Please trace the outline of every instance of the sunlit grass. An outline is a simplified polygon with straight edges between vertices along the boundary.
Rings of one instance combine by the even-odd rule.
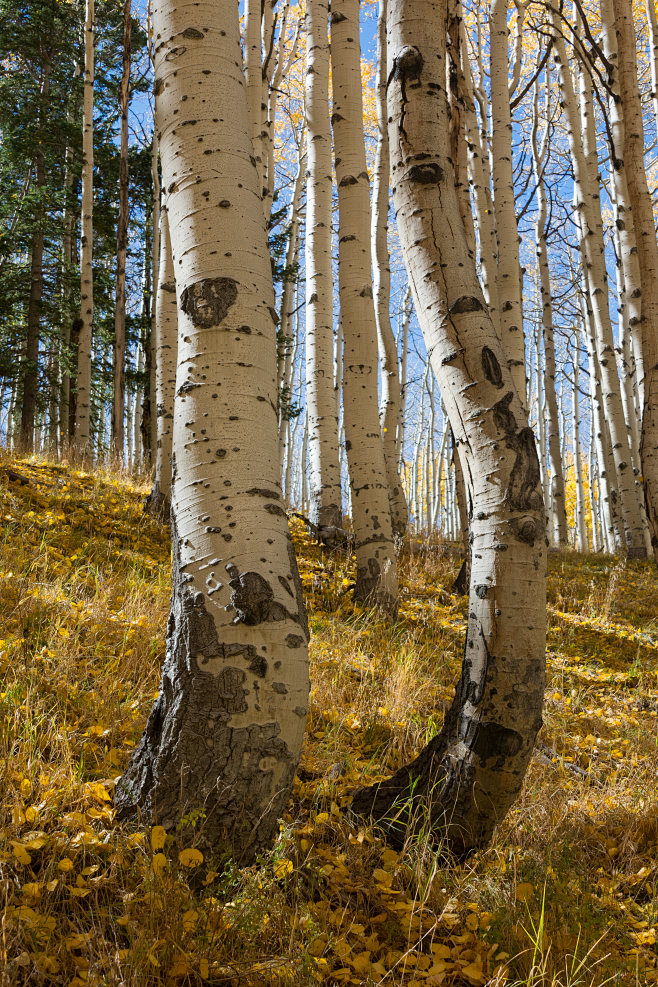
[[[658,933],[658,584],[653,565],[566,554],[549,557],[548,682],[544,729],[520,799],[498,830],[493,846],[453,868],[422,834],[396,855],[365,827],[351,825],[346,812],[354,787],[391,773],[439,730],[460,664],[467,604],[449,593],[461,558],[440,548],[403,559],[400,620],[392,626],[351,603],[352,561],[313,546],[299,522],[293,527],[312,626],[312,689],[306,748],[277,846],[259,866],[239,871],[221,858],[188,865],[173,834],[162,848],[147,831],[114,823],[111,791],[138,739],[158,686],[168,608],[170,547],[168,531],[141,510],[146,486],[126,476],[31,460],[0,461],[0,983],[83,985],[341,983],[399,985],[470,984],[586,985],[655,983]]]

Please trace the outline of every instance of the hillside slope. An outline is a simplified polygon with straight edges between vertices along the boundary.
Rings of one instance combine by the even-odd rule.
[[[449,594],[459,560],[438,550],[403,561],[401,619],[391,627],[350,602],[351,560],[320,553],[296,521],[294,530],[312,630],[312,694],[305,752],[278,844],[259,867],[245,869],[180,848],[174,835],[114,824],[111,792],[138,738],[157,690],[168,606],[169,532],[141,510],[145,489],[129,479],[48,462],[0,458],[0,913],[0,985],[284,984],[483,985],[488,983],[569,984],[646,984],[658,982],[658,581],[653,565],[569,554],[551,556],[549,566],[549,682],[541,741],[518,806],[498,830],[495,844],[462,866],[450,866],[420,837],[398,856],[367,828],[351,825],[345,811],[357,784],[392,772],[437,730],[459,668],[466,602]]]

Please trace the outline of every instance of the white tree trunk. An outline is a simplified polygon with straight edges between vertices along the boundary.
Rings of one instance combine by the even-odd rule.
[[[371,235],[373,284],[381,380],[380,422],[388,486],[393,534],[400,539],[405,537],[408,523],[408,511],[399,473],[396,434],[401,402],[400,372],[397,348],[390,320],[390,266],[388,242],[389,180],[389,149],[386,116],[386,81],[384,77],[386,44],[386,0],[380,0],[377,30],[377,71],[375,84],[378,136],[373,179],[373,202]]]
[[[407,390],[408,386],[407,377],[409,331],[412,307],[411,290],[407,288],[405,295],[402,319],[401,331],[400,387],[401,391],[396,439],[396,445],[399,474],[404,472],[404,454],[406,422]]]
[[[548,152],[549,111],[548,96],[545,129],[540,143],[538,137],[538,85],[535,92],[533,128],[531,143],[535,176],[536,192],[538,210],[535,222],[536,236],[536,251],[539,273],[541,304],[542,334],[544,349],[544,363],[543,388],[546,405],[545,411],[546,441],[550,471],[550,520],[551,536],[555,545],[564,546],[567,542],[567,531],[565,486],[560,445],[559,418],[555,382],[556,370],[552,298],[546,234],[546,225],[548,209],[543,174]],[[546,89],[549,93],[550,79],[547,72]]]
[[[460,855],[486,843],[519,791],[541,721],[545,658],[545,526],[538,458],[524,408],[525,378],[521,397],[516,390],[507,360],[486,307],[460,215],[448,142],[446,79],[446,3],[429,0],[390,0],[388,28],[388,109],[394,202],[403,254],[425,340],[459,448],[472,502],[470,521],[472,556],[470,597],[465,658],[456,694],[441,731],[418,757],[388,781],[355,794],[352,810],[372,814],[395,842],[402,842],[407,826],[430,829]]]
[[[493,0],[491,7],[490,26],[492,137],[494,202],[498,239],[498,291],[501,337],[507,360],[522,404],[526,407],[525,346],[524,341],[519,258],[519,240],[516,220],[512,152],[512,128],[508,76],[508,45],[507,0]]]
[[[332,115],[339,208],[339,294],[344,341],[343,408],[347,456],[349,467],[357,571],[355,593],[356,600],[379,605],[392,613],[397,610],[397,569],[391,522],[384,454],[379,425],[377,394],[377,338],[372,286],[370,246],[371,215],[363,129],[363,110],[359,31],[359,0],[333,0],[331,17],[331,61],[334,99]]]
[[[619,60],[619,88],[624,116],[624,158],[636,237],[641,284],[642,312],[642,352],[644,368],[644,399],[640,453],[648,519],[654,556],[658,561],[658,252],[652,199],[648,188],[644,159],[644,134],[641,102],[638,83],[635,35],[632,6],[628,0],[613,0]]]
[[[306,399],[309,443],[311,519],[320,529],[342,525],[341,481],[338,448],[338,418],[333,383],[333,288],[331,246],[332,193],[331,140],[328,95],[329,89],[328,0],[308,0],[306,16],[307,51],[305,85],[307,172],[306,251]]]
[[[170,830],[195,811],[202,813],[193,839],[211,847],[228,846],[237,860],[249,860],[275,836],[279,816],[289,796],[303,740],[308,698],[307,624],[294,553],[281,500],[276,411],[276,343],[273,281],[257,171],[254,162],[241,58],[237,5],[231,0],[200,0],[191,6],[171,0],[156,0],[154,7],[155,87],[163,175],[176,275],[179,338],[172,489],[173,582],[166,657],[160,691],[143,736],[115,793],[120,815],[139,813],[141,825],[157,821]]]
[[[93,125],[95,34],[94,0],[86,0],[84,32],[84,77],[81,197],[81,250],[80,265],[81,287],[81,305],[79,325],[76,329],[78,340],[76,393],[73,399],[75,403],[75,422],[74,447],[77,454],[83,456],[91,453],[92,441],[90,427],[92,330],[94,314],[93,277],[92,259],[93,255]]]
[[[178,316],[176,298],[176,284],[171,244],[167,208],[163,207],[160,213],[160,247],[159,252],[160,266],[157,295],[155,301],[155,356],[156,404],[152,411],[157,421],[157,438],[154,453],[154,478],[152,490],[148,499],[148,507],[151,512],[168,521],[170,512],[174,402],[178,345]]]
[[[111,437],[113,453],[122,464],[124,459],[125,425],[124,420],[126,400],[125,389],[126,296],[126,266],[128,239],[129,201],[128,122],[130,85],[131,45],[131,0],[124,0],[123,11],[122,74],[119,93],[120,127],[119,183],[119,211],[117,229],[117,252],[115,298],[113,358],[113,387]]]
[[[588,286],[588,298],[591,309],[597,359],[600,371],[606,422],[609,428],[616,475],[613,482],[623,523],[624,543],[629,556],[639,558],[646,556],[638,493],[631,465],[630,450],[624,419],[609,308],[607,278],[596,157],[596,145],[593,135],[593,104],[587,72],[582,72],[582,124],[579,118],[575,94],[564,42],[560,34],[556,14],[551,14],[554,25],[553,43],[555,47],[558,77],[566,121],[574,173],[583,268]]]
[[[578,551],[587,552],[588,544],[585,517],[585,505],[581,455],[580,432],[579,385],[580,351],[577,337],[574,341],[573,376],[573,446],[574,472],[576,492],[576,499],[574,523],[575,529],[575,545]]]

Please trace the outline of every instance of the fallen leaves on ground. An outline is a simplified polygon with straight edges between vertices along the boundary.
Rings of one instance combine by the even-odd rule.
[[[352,603],[353,559],[317,548],[299,521],[292,522],[312,631],[312,689],[306,746],[277,844],[258,866],[244,869],[179,843],[176,833],[119,824],[114,817],[112,790],[138,740],[157,690],[168,607],[170,550],[168,530],[142,511],[145,486],[132,479],[38,460],[0,459],[0,679],[0,909],[4,918],[0,963],[7,983],[84,985],[307,984],[455,985],[570,983],[602,984],[612,974],[617,984],[656,983],[658,924],[658,815],[655,791],[658,768],[658,585],[653,565],[566,553],[549,557],[548,683],[544,730],[521,798],[498,831],[493,845],[465,864],[451,866],[424,840],[416,837],[398,854],[347,812],[354,788],[387,776],[422,747],[439,728],[459,668],[467,603],[449,592],[461,559],[440,543],[403,559],[400,618],[392,627]]]

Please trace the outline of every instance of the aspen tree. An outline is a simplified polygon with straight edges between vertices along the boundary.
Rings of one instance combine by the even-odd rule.
[[[133,758],[116,791],[120,816],[138,814],[142,824],[157,822],[169,830],[191,815],[200,822],[194,839],[211,846],[226,845],[239,860],[249,860],[272,839],[291,788],[301,749],[308,701],[307,624],[294,553],[281,500],[276,411],[276,343],[273,281],[258,176],[254,161],[241,57],[237,4],[229,0],[155,0],[154,5],[155,90],[162,168],[176,279],[179,337],[174,426],[171,512],[173,545],[172,602],[160,692]]]
[[[160,242],[161,238],[160,215],[159,149],[154,119],[151,153],[151,173],[153,185],[153,203],[151,215],[152,250],[152,285],[151,289],[152,307],[148,338],[148,347],[146,355],[146,365],[148,369],[148,389],[145,399],[141,426],[144,444],[148,452],[149,461],[152,463],[155,457],[158,435],[156,384],[157,360],[156,332],[157,302],[160,261]]]
[[[644,397],[640,454],[648,519],[654,556],[658,562],[658,254],[652,200],[648,187],[644,162],[644,134],[642,109],[637,76],[636,43],[632,6],[628,0],[612,0],[617,38],[619,86],[624,118],[624,136],[623,155],[636,237],[641,283],[642,311],[642,352],[644,368]]]
[[[636,241],[632,205],[630,201],[627,171],[624,161],[625,135],[624,115],[619,90],[617,47],[614,12],[611,0],[600,0],[601,18],[601,34],[605,55],[608,61],[608,82],[610,89],[608,104],[609,128],[611,139],[610,159],[611,191],[615,214],[614,235],[618,243],[617,267],[620,277],[618,295],[622,319],[620,324],[622,345],[628,345],[624,341],[626,336],[630,334],[635,374],[631,382],[641,401],[643,394],[644,377],[642,351],[642,292],[638,251]]]
[[[120,120],[119,197],[119,210],[117,230],[117,253],[113,361],[113,391],[111,431],[113,452],[122,462],[124,454],[125,374],[126,292],[126,262],[128,238],[129,200],[128,123],[131,52],[131,0],[124,0],[123,15],[122,72],[119,94]]]
[[[245,24],[245,37],[244,41],[245,55],[244,67],[248,108],[251,131],[253,150],[259,177],[259,186],[262,194],[264,190],[264,113],[266,105],[264,95],[264,83],[262,67],[262,25],[264,6],[271,0],[245,0],[244,8]]]
[[[401,337],[400,382],[400,398],[399,413],[396,436],[396,447],[399,475],[404,471],[404,453],[406,421],[407,392],[408,388],[407,377],[409,331],[412,311],[411,290],[407,286],[403,306],[402,324],[400,329]]]
[[[652,89],[651,93],[655,118],[656,130],[658,134],[658,15],[656,9],[655,0],[646,0],[647,25],[648,25],[650,53],[650,65]]]
[[[440,732],[411,764],[403,766],[389,781],[355,793],[353,811],[371,814],[397,845],[409,828],[430,830],[460,856],[486,843],[520,790],[541,721],[545,658],[545,529],[539,466],[533,434],[524,411],[525,388],[519,396],[493,323],[487,311],[461,218],[449,152],[446,85],[446,0],[389,0],[387,78],[393,193],[400,239],[417,312],[433,367],[460,450],[470,492],[471,584],[464,664],[454,700]]]
[[[546,72],[546,109],[544,129],[540,140],[538,134],[539,126],[538,81],[535,88],[534,111],[531,143],[538,209],[535,222],[536,238],[536,253],[538,263],[541,303],[542,336],[544,348],[545,373],[543,377],[543,388],[546,404],[545,425],[547,434],[546,439],[550,469],[550,522],[551,536],[554,544],[561,546],[567,544],[567,529],[565,487],[560,446],[559,418],[555,385],[556,370],[551,286],[546,233],[546,226],[548,209],[544,181],[544,171],[548,154],[550,99],[550,75]]]
[[[373,202],[371,235],[374,302],[380,363],[381,385],[380,420],[392,521],[393,533],[397,538],[405,538],[408,522],[408,510],[399,473],[396,436],[401,401],[400,374],[397,347],[390,320],[390,264],[388,246],[389,174],[389,152],[386,113],[386,81],[384,76],[386,51],[386,0],[380,0],[377,28],[377,65],[375,87],[378,135],[373,180]]]
[[[588,545],[585,517],[585,503],[582,470],[580,434],[579,386],[580,352],[578,338],[574,340],[572,405],[573,419],[573,452],[576,495],[575,516],[574,520],[575,532],[575,547],[582,552],[587,551]]]
[[[306,73],[305,80],[307,191],[305,254],[306,278],[306,397],[310,475],[311,521],[321,529],[342,526],[342,504],[338,441],[338,419],[333,382],[333,297],[331,243],[332,190],[331,137],[329,110],[328,0],[308,0],[306,12]]]
[[[277,377],[279,440],[280,454],[282,465],[286,433],[288,433],[291,407],[290,398],[294,365],[293,350],[295,342],[293,328],[293,313],[295,298],[296,280],[292,272],[298,267],[300,209],[306,157],[299,146],[298,151],[298,166],[287,218],[288,240],[285,259],[285,276],[281,295],[280,312],[279,339],[277,350]]]
[[[371,272],[370,239],[371,215],[363,129],[363,111],[359,32],[359,0],[333,0],[331,17],[331,61],[334,99],[332,116],[339,209],[339,295],[344,338],[343,409],[347,456],[349,469],[357,571],[355,599],[377,605],[393,613],[397,610],[397,570],[383,448],[379,424],[377,400],[377,343]]]
[[[526,405],[525,351],[521,294],[518,229],[516,220],[512,152],[512,129],[508,72],[508,45],[507,0],[493,0],[491,7],[490,27],[492,137],[491,141],[493,168],[494,203],[498,241],[498,300],[500,308],[500,331],[507,360],[522,404]]]
[[[161,516],[165,520],[169,520],[171,488],[171,468],[175,390],[178,342],[177,337],[178,330],[175,275],[172,253],[167,208],[160,209],[160,248],[159,253],[160,267],[155,305],[155,357],[156,405],[153,411],[157,417],[157,439],[154,454],[154,481],[147,505],[152,514]]]
[[[276,44],[274,37],[275,26],[273,13],[276,0],[264,6],[264,35],[265,63],[263,68],[267,102],[262,134],[263,145],[264,185],[263,195],[265,216],[269,222],[274,197],[275,163],[275,144],[274,137],[276,116],[281,83],[287,76],[295,60],[301,24],[301,17],[298,22],[289,44],[289,50],[286,51],[287,32],[286,30],[291,6],[287,1],[279,18],[280,27]]]
[[[71,415],[74,425],[70,432],[73,438],[75,451],[83,456],[91,452],[90,408],[91,398],[91,362],[92,330],[94,313],[93,278],[93,131],[95,31],[94,14],[94,0],[86,0],[84,31],[84,85],[82,141],[80,276],[81,280],[81,303],[79,323],[71,334],[77,338],[77,369],[75,393],[71,400]]]
[[[583,270],[587,285],[587,295],[592,314],[591,325],[599,368],[606,423],[609,429],[616,476],[612,480],[623,522],[623,537],[626,550],[631,557],[644,557],[646,553],[638,493],[631,465],[630,450],[624,419],[609,308],[607,279],[596,156],[596,143],[593,133],[593,104],[586,70],[581,74],[582,91],[581,97],[582,123],[579,117],[575,93],[564,42],[556,23],[556,15],[552,13],[555,56],[573,166],[580,248],[583,260]]]

